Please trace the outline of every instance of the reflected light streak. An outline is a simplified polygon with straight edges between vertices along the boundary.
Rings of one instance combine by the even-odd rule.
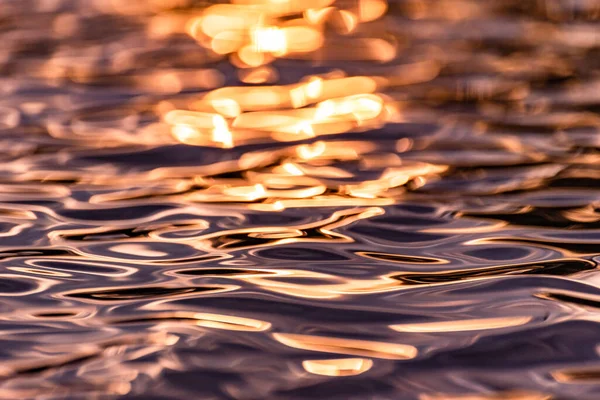
[[[524,325],[531,321],[533,317],[525,316],[520,317],[509,317],[487,318],[464,320],[445,321],[394,325],[390,325],[390,328],[399,332],[417,332],[424,333],[447,332],[459,332],[506,328]]]
[[[203,313],[194,313],[194,318],[198,320],[197,325],[200,326],[219,329],[239,331],[248,331],[255,332],[268,330],[272,325],[268,322],[252,319],[226,315]]]
[[[277,341],[287,346],[298,349],[320,352],[355,355],[375,358],[395,360],[405,360],[415,358],[418,353],[417,349],[413,346],[409,345],[392,343],[327,337],[297,334],[279,333],[273,333],[273,338]]]
[[[218,4],[206,8],[201,16],[189,19],[186,24],[186,32],[200,44],[219,54],[234,54],[236,59],[249,66],[257,67],[271,62],[274,57],[285,57],[305,53],[312,53],[324,47],[325,42],[323,31],[327,24],[333,24],[340,33],[347,35],[357,30],[358,25],[381,19],[387,10],[386,0],[362,0],[354,7],[345,9],[332,6],[333,0],[294,1],[290,0],[275,1],[240,1],[232,0],[231,4]],[[388,49],[381,49],[374,40],[370,47],[376,46],[378,52],[386,53]],[[159,35],[164,33],[156,27],[151,30]],[[272,57],[257,57],[257,54],[268,54]],[[362,52],[368,58],[369,49]],[[348,53],[347,57],[356,57]],[[366,38],[356,38],[360,41]],[[383,55],[382,59],[389,58]],[[170,30],[176,30],[175,26]]]
[[[515,390],[513,391],[505,391],[496,393],[484,394],[424,394],[419,396],[419,400],[551,400],[553,397],[547,394],[536,392]]]
[[[313,374],[327,376],[354,376],[359,375],[369,370],[373,365],[372,360],[363,358],[349,358],[345,359],[313,360],[307,360],[302,362],[302,365],[305,370]]]
[[[234,148],[257,143],[274,142],[293,142],[356,131],[366,131],[384,126],[388,122],[402,120],[401,110],[392,99],[379,93],[383,89],[434,79],[440,68],[435,62],[416,62],[407,65],[386,67],[386,77],[362,76],[347,76],[339,70],[306,77],[295,83],[282,85],[261,85],[278,80],[278,73],[269,63],[280,57],[309,57],[318,50],[320,59],[388,60],[396,55],[397,48],[368,24],[383,17],[388,8],[386,0],[358,0],[354,3],[338,4],[331,0],[233,0],[228,4],[215,4],[185,19],[178,14],[156,19],[150,30],[159,36],[180,31],[184,21],[186,31],[199,45],[220,55],[229,55],[232,63],[239,68],[238,75],[241,81],[258,86],[227,86],[190,96],[185,100],[165,100],[153,110],[161,116],[162,122],[148,128],[148,134],[167,128],[173,140],[187,145],[226,148]],[[241,169],[247,169],[247,161],[251,159],[259,164],[267,164],[270,158],[279,165],[271,171],[249,171],[239,179],[202,179],[202,185],[185,197],[194,202],[212,202],[246,203],[248,208],[263,211],[279,211],[293,207],[348,206],[376,206],[394,204],[395,198],[405,190],[400,187],[412,181],[415,187],[428,181],[418,175],[433,176],[443,172],[447,167],[424,164],[413,168],[404,168],[405,162],[396,155],[398,168],[388,168],[375,180],[341,183],[340,178],[354,178],[348,172],[330,165],[339,160],[362,160],[363,153],[371,151],[362,142],[332,143],[319,140],[311,144],[299,145],[279,159],[266,153],[253,155],[243,154],[237,163]],[[191,73],[172,69],[144,78],[147,84],[163,93],[177,93],[193,87],[218,86],[223,77],[209,76],[209,70],[204,71],[202,80]],[[332,28],[342,34],[337,44],[325,41],[324,34]],[[296,181],[299,176],[318,177],[315,181],[304,183]],[[164,32],[156,27],[162,19],[167,25]],[[345,51],[350,45],[357,51]],[[371,169],[365,157],[364,165]]]
[[[266,52],[273,53],[276,55],[282,55],[286,53],[288,48],[286,34],[283,29],[275,27],[259,27],[252,30],[251,34],[253,50],[256,52]]]
[[[214,90],[204,96],[202,100],[190,106],[198,111],[170,110],[162,118],[171,128],[171,132],[175,139],[186,144],[203,146],[232,147],[257,140],[295,141],[317,136],[343,133],[362,127],[384,124],[390,115],[383,98],[375,93],[381,83],[370,77],[312,77],[306,81],[294,85],[253,87],[227,87]],[[191,18],[187,25],[187,32],[203,46],[208,47],[218,54],[233,54],[232,62],[242,68],[252,67],[252,72],[240,75],[241,79],[248,82],[267,82],[275,75],[269,70],[260,69],[276,58],[296,54],[313,52],[324,47],[323,28],[332,15],[339,15],[345,34],[356,30],[358,24],[376,20],[382,17],[388,7],[384,0],[362,0],[349,9],[332,6],[333,0],[290,1],[234,1],[230,4],[218,4],[206,8],[200,16]],[[382,60],[389,59],[389,51],[381,39],[360,37],[353,39],[366,45],[364,55],[369,59],[367,53],[375,51]],[[218,116],[200,113],[205,111],[207,101]],[[301,109],[301,113],[289,113],[295,109]],[[334,54],[334,50],[327,50],[325,54]],[[248,116],[247,112],[263,112]],[[265,136],[263,131],[272,133]],[[293,15],[300,18],[289,19]]]

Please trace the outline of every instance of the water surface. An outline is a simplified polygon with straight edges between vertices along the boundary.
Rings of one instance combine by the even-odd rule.
[[[598,258],[600,254],[599,126],[600,88],[600,8],[596,1],[437,0],[363,1],[249,2],[221,13],[205,1],[152,1],[0,0],[0,286],[0,398],[277,399],[412,399],[596,399],[600,397]],[[220,18],[214,26],[202,19],[214,12]]]

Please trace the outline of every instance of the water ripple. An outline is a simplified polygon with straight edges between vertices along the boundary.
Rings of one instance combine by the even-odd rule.
[[[225,1],[157,0],[150,1],[0,0],[0,398],[264,399],[396,399],[400,400],[535,399],[597,399],[600,388],[600,287],[599,94],[599,7],[596,1],[474,0],[237,0]]]

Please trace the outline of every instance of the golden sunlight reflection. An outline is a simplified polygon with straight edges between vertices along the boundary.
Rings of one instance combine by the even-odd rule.
[[[232,62],[243,68],[265,65],[280,57],[299,57],[303,54],[310,54],[327,47],[324,32],[328,26],[334,27],[339,33],[347,35],[355,32],[359,24],[365,24],[381,18],[387,10],[386,0],[360,0],[353,6],[346,8],[338,4],[333,5],[334,0],[324,0],[296,1],[292,0],[270,1],[242,1],[232,0],[230,4],[218,4],[206,8],[200,16],[192,18],[186,22],[186,31],[201,45],[219,54],[232,54]],[[355,41],[368,43],[380,53],[380,60],[389,60],[388,50],[376,45],[380,39],[357,37]],[[371,59],[370,50],[366,47],[357,49],[357,54],[346,53],[345,57]],[[326,52],[319,57],[332,54],[336,60],[343,53]]]
[[[447,170],[447,166],[404,160],[394,153],[379,151],[374,143],[366,140],[338,141],[317,140],[311,143],[292,145],[274,151],[262,150],[243,153],[239,160],[228,161],[232,169],[238,168],[245,171],[236,177],[198,176],[194,190],[184,195],[188,200],[203,203],[246,203],[249,208],[264,211],[279,211],[293,207],[346,206],[378,206],[392,204],[404,193],[406,184],[418,186],[435,179]],[[276,118],[259,111],[244,113],[235,118],[231,127],[223,115],[212,112],[172,110],[166,113],[165,119],[177,123],[173,127],[173,132],[182,141],[189,144],[203,143],[207,140],[223,149],[235,146],[235,131],[241,126],[253,135],[265,124],[294,126],[299,129],[293,136],[307,135],[311,137],[315,134],[315,125],[302,125],[301,117],[307,110],[298,108]],[[358,179],[358,176],[346,169],[337,167],[340,161],[360,163],[362,171],[375,170],[369,179]],[[377,107],[377,103],[366,97],[366,107],[359,111],[349,110],[358,116],[357,121],[369,117],[370,108]],[[231,98],[213,106],[228,109],[230,114],[236,114],[239,103]],[[179,185],[182,191],[190,187],[190,185]],[[377,161],[388,160],[387,166]],[[196,128],[187,124],[196,123]]]
[[[373,217],[382,213],[382,209],[375,207],[364,209],[351,209],[334,212],[331,217],[308,224],[287,227],[279,226],[266,226],[258,228],[249,228],[221,231],[193,237],[187,240],[198,249],[206,251],[226,251],[279,245],[300,242],[338,242],[349,243],[354,241],[348,236],[333,230],[350,224],[359,220]],[[256,196],[256,190],[263,190],[255,187],[234,189],[248,190],[250,196]],[[262,239],[257,242],[251,239]],[[251,281],[251,277],[246,280]]]
[[[600,369],[596,366],[591,365],[589,366],[584,366],[573,368],[566,368],[552,371],[551,375],[554,380],[561,383],[576,385],[587,384],[592,384],[600,381]]]
[[[238,70],[238,76],[239,80],[243,83],[250,84],[257,84],[274,83],[279,79],[279,75],[276,69],[270,66],[262,66],[257,68],[251,69],[242,69]]]
[[[279,333],[273,333],[273,338],[277,341],[287,346],[298,349],[322,352],[353,355],[383,359],[398,360],[405,360],[415,358],[419,352],[414,346],[402,344],[372,341],[338,338],[319,336],[297,334]]]
[[[175,109],[167,111],[163,116],[163,121],[171,126],[171,132],[176,139],[186,144],[202,146],[229,147],[264,141],[268,139],[284,142],[297,141],[318,136],[338,134],[358,129],[376,128],[384,125],[389,117],[391,109],[384,107],[385,101],[381,96],[373,93],[378,85],[375,80],[368,77],[353,77],[328,80],[316,76],[305,83],[284,86],[266,87],[226,87],[212,91],[199,100],[190,104],[190,110]]]
[[[503,391],[495,393],[485,394],[423,394],[419,396],[419,400],[551,400],[553,396],[543,393],[533,391],[517,390],[511,391]]]
[[[193,317],[199,321],[195,323],[199,326],[226,330],[247,331],[255,332],[270,329],[271,324],[268,322],[252,319],[226,315],[203,313],[196,313]]]
[[[120,253],[140,256],[152,258],[155,257],[163,257],[169,254],[164,252],[154,250],[142,244],[119,244],[111,247],[111,251]]]
[[[300,83],[276,86],[262,86],[226,87],[214,90],[187,104],[188,110],[172,109],[163,114],[163,121],[170,125],[173,137],[182,143],[199,146],[234,147],[258,141],[272,140],[286,142],[382,126],[390,119],[398,119],[396,107],[386,107],[386,100],[375,92],[384,87],[386,79],[363,76],[345,77],[336,72],[328,75],[308,77]],[[344,34],[354,32],[360,24],[380,19],[388,8],[385,0],[361,0],[345,8],[331,0],[296,1],[292,0],[268,1],[234,1],[229,4],[217,4],[204,9],[201,15],[187,21],[187,31],[201,45],[219,54],[232,54],[231,62],[240,69],[238,74],[241,81],[250,84],[260,84],[277,81],[277,71],[267,65],[276,58],[319,52],[319,57],[330,55],[339,60],[341,53],[325,43],[323,32],[329,24],[342,25]],[[395,54],[395,46],[380,38],[359,36],[348,40],[354,40],[354,51],[342,53],[354,59],[389,61]],[[219,117],[209,115],[215,111]]]
[[[306,371],[317,375],[330,376],[352,376],[359,375],[371,369],[373,364],[372,360],[364,358],[347,358],[345,359],[308,360],[302,362],[302,365]]]
[[[600,398],[600,250],[600,0],[83,0],[0,0],[0,172],[0,333],[1,339],[0,398],[217,398],[250,399],[329,397],[437,400],[535,400]]]
[[[390,328],[399,332],[419,332],[424,333],[447,332],[458,332],[497,329],[512,327],[526,324],[532,320],[532,317],[526,316],[521,317],[510,317],[488,318],[461,320],[433,322],[395,325],[391,325]]]
[[[383,276],[371,279],[357,279],[343,278],[323,273],[294,270],[289,269],[279,273],[275,276],[251,276],[244,279],[248,282],[256,285],[264,290],[289,296],[310,299],[340,299],[346,296],[355,296],[398,291],[408,288],[401,283],[389,276]],[[288,238],[282,243],[297,242],[303,241],[300,237],[298,239]],[[311,280],[318,279],[324,283],[316,283]],[[294,279],[293,282],[285,281],[285,278]]]
[[[117,319],[112,322],[122,324],[145,323],[150,320],[159,321],[163,326],[164,330],[169,331],[173,326],[182,325],[191,325],[208,328],[223,330],[251,332],[260,332],[270,329],[271,323],[259,320],[229,315],[206,313],[196,313],[188,311],[173,311],[147,315],[139,318],[125,319]]]

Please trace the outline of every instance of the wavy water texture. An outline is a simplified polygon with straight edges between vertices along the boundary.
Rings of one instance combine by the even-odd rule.
[[[600,4],[592,0],[231,0],[0,0],[0,399],[130,398],[135,399],[388,399],[393,400],[514,399],[597,399],[600,386],[600,275],[595,273],[600,256]]]

